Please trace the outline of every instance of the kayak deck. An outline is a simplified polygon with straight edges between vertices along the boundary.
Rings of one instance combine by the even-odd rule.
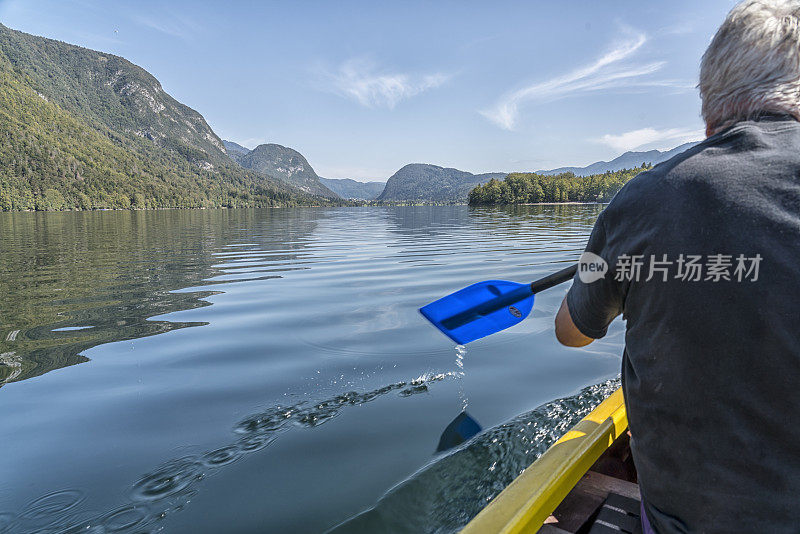
[[[627,419],[622,392],[619,388],[562,437],[494,499],[462,530],[462,534],[472,534],[540,532],[544,534],[559,534],[568,533],[595,534],[628,532],[635,533],[641,532],[638,507],[640,499],[636,473],[630,454]]]

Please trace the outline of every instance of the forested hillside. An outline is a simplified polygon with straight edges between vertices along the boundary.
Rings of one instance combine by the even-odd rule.
[[[330,201],[309,195],[274,180],[240,168],[228,159],[223,145],[200,114],[169,97],[154,77],[122,58],[11,30],[0,24],[0,195],[0,210],[53,210],[66,209],[211,207],[264,206],[325,203]]]
[[[570,172],[553,175],[544,175],[532,173],[511,173],[503,181],[494,179],[471,190],[469,194],[469,205],[515,204],[549,202],[608,202],[624,184],[639,173],[652,167],[646,164],[641,167],[580,177]]]

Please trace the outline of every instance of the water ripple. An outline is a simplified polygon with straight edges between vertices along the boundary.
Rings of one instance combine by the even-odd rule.
[[[155,471],[145,476],[134,484],[132,492],[134,500],[141,501],[150,501],[159,500],[182,491],[195,482],[202,479],[203,475],[202,469],[203,464],[194,457],[184,457],[167,462]]]
[[[203,464],[209,467],[220,467],[234,462],[240,458],[244,451],[240,444],[236,444],[218,449],[205,454],[201,459]]]
[[[344,407],[361,405],[391,392],[398,392],[402,398],[428,391],[429,385],[458,375],[450,372],[424,374],[412,380],[398,382],[367,392],[351,391],[312,403],[302,402],[289,406],[276,406],[244,418],[232,430],[238,437],[235,442],[198,456],[185,456],[168,461],[135,482],[130,491],[130,503],[99,516],[77,518],[71,511],[84,502],[84,496],[80,491],[68,489],[47,494],[31,502],[18,514],[0,511],[0,532],[54,531],[68,533],[151,532],[155,524],[170,514],[179,511],[187,505],[196,491],[195,486],[214,471],[235,462],[247,454],[262,450],[276,439],[278,433],[286,430],[291,426],[316,427],[335,417]]]

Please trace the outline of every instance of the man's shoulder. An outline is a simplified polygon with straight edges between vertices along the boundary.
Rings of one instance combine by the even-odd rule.
[[[648,170],[642,172],[626,183],[614,197],[606,209],[606,217],[641,212],[652,214],[656,211],[661,211],[665,206],[681,196],[683,191],[691,187],[692,183],[708,175],[709,159],[708,151],[717,145],[718,141],[710,137]]]
[[[787,169],[800,169],[800,123],[794,120],[779,122],[760,122],[748,121],[740,123],[695,145],[633,178],[615,195],[607,209],[627,213],[638,210],[657,210],[670,201],[682,201],[692,197],[699,186],[720,190],[736,186],[737,179],[752,180],[755,173],[763,177],[765,169],[785,176]]]

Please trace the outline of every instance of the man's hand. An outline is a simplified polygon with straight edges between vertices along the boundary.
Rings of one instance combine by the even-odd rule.
[[[595,339],[585,336],[575,325],[570,314],[566,298],[564,298],[555,319],[555,331],[558,341],[563,345],[571,347],[582,347],[591,343]]]

